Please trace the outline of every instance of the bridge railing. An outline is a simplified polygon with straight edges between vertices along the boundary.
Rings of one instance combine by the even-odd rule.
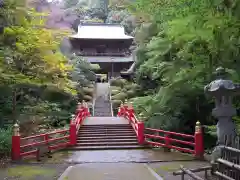
[[[13,128],[12,144],[12,148],[11,152],[12,160],[19,160],[24,157],[33,155],[34,156],[38,157],[40,152],[40,148],[44,147],[48,149],[49,152],[59,149],[64,148],[68,146],[72,146],[76,144],[77,134],[81,124],[86,117],[90,116],[90,113],[88,108],[85,102],[81,103],[79,103],[76,111],[76,115],[74,115],[70,123],[69,129],[58,130],[52,132],[23,137],[20,134],[20,129],[18,124],[15,124]]]
[[[195,156],[200,158],[203,157],[204,151],[203,139],[203,135],[201,126],[200,121],[196,123],[195,133],[192,135],[187,134],[168,131],[166,131],[161,129],[147,128],[144,127],[144,122],[138,119],[137,118],[135,114],[134,110],[131,104],[121,104],[118,111],[118,115],[119,117],[123,117],[127,119],[133,128],[135,132],[138,139],[139,144],[147,144],[153,146],[158,146],[163,147],[167,149],[173,149],[184,152],[194,154]],[[184,147],[181,146],[186,146]]]
[[[122,104],[121,105],[119,108],[117,116],[126,118],[129,122],[134,130],[138,139],[138,143],[141,145],[144,144],[145,140],[144,131],[144,123],[142,121],[138,120],[136,116],[133,108],[131,104],[130,105]]]

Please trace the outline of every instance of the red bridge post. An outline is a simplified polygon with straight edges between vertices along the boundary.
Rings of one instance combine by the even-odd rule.
[[[74,114],[73,116],[70,123],[70,133],[69,131],[70,135],[70,145],[76,145],[77,135],[77,127],[76,129],[77,125],[76,122],[78,121],[76,120]]]
[[[145,141],[144,130],[144,123],[142,122],[138,122],[137,126],[138,124],[138,130],[137,128],[138,134],[137,132],[138,138],[138,143],[141,145],[143,145]]]
[[[195,157],[198,158],[203,158],[204,154],[204,149],[203,136],[202,129],[201,125],[199,121],[196,122],[195,133]]]
[[[14,123],[13,130],[12,143],[12,147],[11,152],[12,160],[19,160],[20,158],[20,135],[19,130],[20,132],[19,125],[17,123],[15,125]]]

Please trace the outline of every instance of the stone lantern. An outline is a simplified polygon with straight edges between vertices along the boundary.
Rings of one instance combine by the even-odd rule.
[[[236,115],[236,110],[232,105],[232,98],[238,94],[240,93],[240,84],[235,84],[230,80],[226,80],[225,77],[226,73],[224,68],[220,67],[216,69],[216,73],[217,77],[216,79],[206,86],[205,85],[204,92],[215,98],[215,107],[212,111],[212,115],[216,118],[218,119],[217,126],[217,136],[218,140],[217,144],[220,145],[231,145],[228,143],[231,143],[231,139],[235,137],[237,135],[236,130],[236,126],[231,118]],[[226,137],[228,141],[227,143],[226,141]]]

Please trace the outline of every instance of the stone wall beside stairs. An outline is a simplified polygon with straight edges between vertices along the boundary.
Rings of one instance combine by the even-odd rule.
[[[109,83],[97,83],[96,86],[96,90],[94,106],[94,116],[99,117],[108,117],[112,116],[112,108],[110,98],[110,87]]]

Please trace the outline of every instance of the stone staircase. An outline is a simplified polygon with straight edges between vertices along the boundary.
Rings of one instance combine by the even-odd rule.
[[[94,106],[94,116],[97,117],[111,117],[112,115],[112,110],[110,98],[110,94],[109,83],[97,83],[96,86],[96,90]]]
[[[73,150],[101,150],[120,149],[139,149],[144,147],[139,145],[137,140],[136,135],[131,125],[127,124],[102,124],[100,125],[82,125],[80,129],[79,130],[77,141],[77,145],[73,147],[70,148]]]

